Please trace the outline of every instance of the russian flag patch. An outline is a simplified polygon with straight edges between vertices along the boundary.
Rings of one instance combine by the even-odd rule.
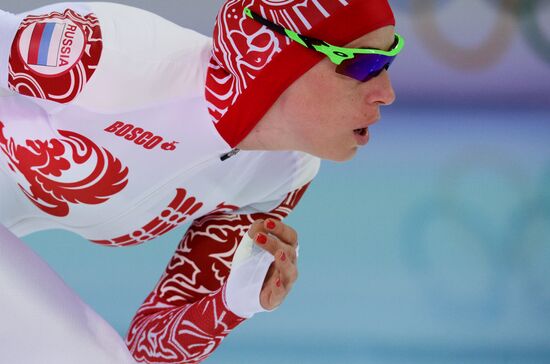
[[[35,23],[33,28],[28,51],[27,63],[31,65],[54,67],[58,67],[59,54],[61,46],[61,42],[60,41],[64,31],[65,24],[53,22],[48,22],[46,23]]]
[[[10,89],[23,95],[50,100],[60,103],[68,103],[76,98],[97,69],[102,52],[103,44],[99,19],[92,13],[83,16],[70,8],[65,8],[61,5],[55,7],[61,11],[53,11],[47,14],[29,14],[21,22],[11,46],[9,57],[9,65],[8,84]],[[88,7],[78,5],[83,9]],[[65,4],[72,7],[71,3]]]
[[[69,19],[44,19],[46,20],[32,22],[23,31],[19,40],[18,46],[21,57],[29,68],[38,73],[47,76],[58,75],[72,68],[81,58],[86,46],[86,39],[82,28]]]

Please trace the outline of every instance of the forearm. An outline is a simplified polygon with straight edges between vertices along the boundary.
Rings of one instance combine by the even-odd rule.
[[[273,258],[268,260],[264,254],[258,254],[237,268],[233,265],[233,258],[244,236],[256,220],[270,218],[281,220],[294,208],[307,188],[307,185],[288,194],[278,207],[268,213],[239,214],[235,211],[208,215],[194,221],[181,241],[165,272],[152,292],[138,311],[132,323],[127,336],[127,345],[137,361],[147,363],[195,363],[205,359],[215,350],[225,336],[245,319],[238,315],[249,317],[255,312],[260,312],[258,292],[262,286],[263,278]],[[256,275],[259,279],[256,283],[250,280]]]
[[[151,363],[197,363],[209,356],[218,346],[224,337],[243,320],[228,310],[224,297],[225,281],[229,275],[232,255],[243,235],[247,230],[248,220],[245,216],[225,215],[212,215],[195,221],[190,227],[181,241],[158,284],[139,309],[132,322],[126,339],[128,347],[138,362]]]
[[[208,357],[219,345],[225,336],[247,317],[252,316],[248,310],[241,310],[243,301],[253,303],[258,300],[258,292],[239,291],[251,287],[235,283],[243,273],[239,268],[230,270],[233,257],[239,243],[248,230],[252,220],[251,215],[212,215],[195,221],[185,234],[159,283],[141,306],[133,320],[126,339],[128,347],[138,362],[151,363],[197,363]],[[270,261],[263,261],[264,276]],[[231,282],[231,292],[225,291]],[[227,302],[230,297],[233,301]]]
[[[194,303],[181,306],[168,306],[160,301],[156,295],[151,295],[138,311],[131,324],[126,341],[128,346],[136,361],[143,363],[198,363],[206,359],[219,345],[224,338],[236,327],[245,320],[231,312],[224,301],[224,285],[219,290]]]

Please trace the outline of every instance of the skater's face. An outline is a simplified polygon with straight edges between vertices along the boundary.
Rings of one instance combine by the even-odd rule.
[[[335,66],[329,59],[324,59],[297,80],[283,93],[249,136],[251,139],[255,139],[257,149],[300,150],[327,160],[344,161],[351,159],[356,153],[359,147],[367,143],[369,136],[368,127],[380,119],[380,106],[393,104],[395,96],[387,70],[382,71],[378,76],[366,82],[362,82],[335,72]],[[345,46],[352,48],[375,48],[389,50],[394,43],[394,26],[387,26],[368,33]]]

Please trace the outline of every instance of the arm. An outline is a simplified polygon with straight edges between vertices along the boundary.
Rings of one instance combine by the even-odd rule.
[[[16,15],[0,11],[0,89],[9,90],[27,96],[47,110],[56,110],[66,104],[75,104],[85,108],[101,112],[119,112],[141,108],[178,97],[201,97],[204,89],[204,75],[211,47],[209,38],[174,24],[152,13],[140,9],[113,3],[59,3]]]
[[[2,88],[31,97],[61,104],[68,103],[75,99],[92,77],[100,61],[102,49],[102,36],[99,21],[88,5],[68,3],[44,7],[28,13],[15,15],[4,12],[0,21],[0,80]]]
[[[188,230],[179,245],[164,274],[155,288],[138,311],[131,324],[127,337],[127,345],[138,362],[197,363],[207,358],[217,347],[226,336],[245,319],[236,315],[228,309],[225,292],[227,286],[226,282],[231,270],[231,263],[239,242],[255,220],[271,218],[281,220],[286,217],[299,201],[309,185],[305,186],[287,195],[283,202],[275,209],[267,213],[239,214],[211,214],[196,220]]]

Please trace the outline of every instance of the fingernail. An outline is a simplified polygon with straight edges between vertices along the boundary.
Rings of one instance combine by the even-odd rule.
[[[286,254],[283,252],[281,255],[280,259],[282,260],[280,261],[284,261],[282,262],[286,261]]]
[[[272,220],[268,220],[266,224],[266,227],[271,230],[273,230],[276,226],[276,225]]]
[[[259,233],[256,238],[256,242],[260,244],[266,244],[267,242],[267,236],[263,234]]]
[[[276,285],[277,287],[281,287],[281,281],[279,277],[276,281]]]

